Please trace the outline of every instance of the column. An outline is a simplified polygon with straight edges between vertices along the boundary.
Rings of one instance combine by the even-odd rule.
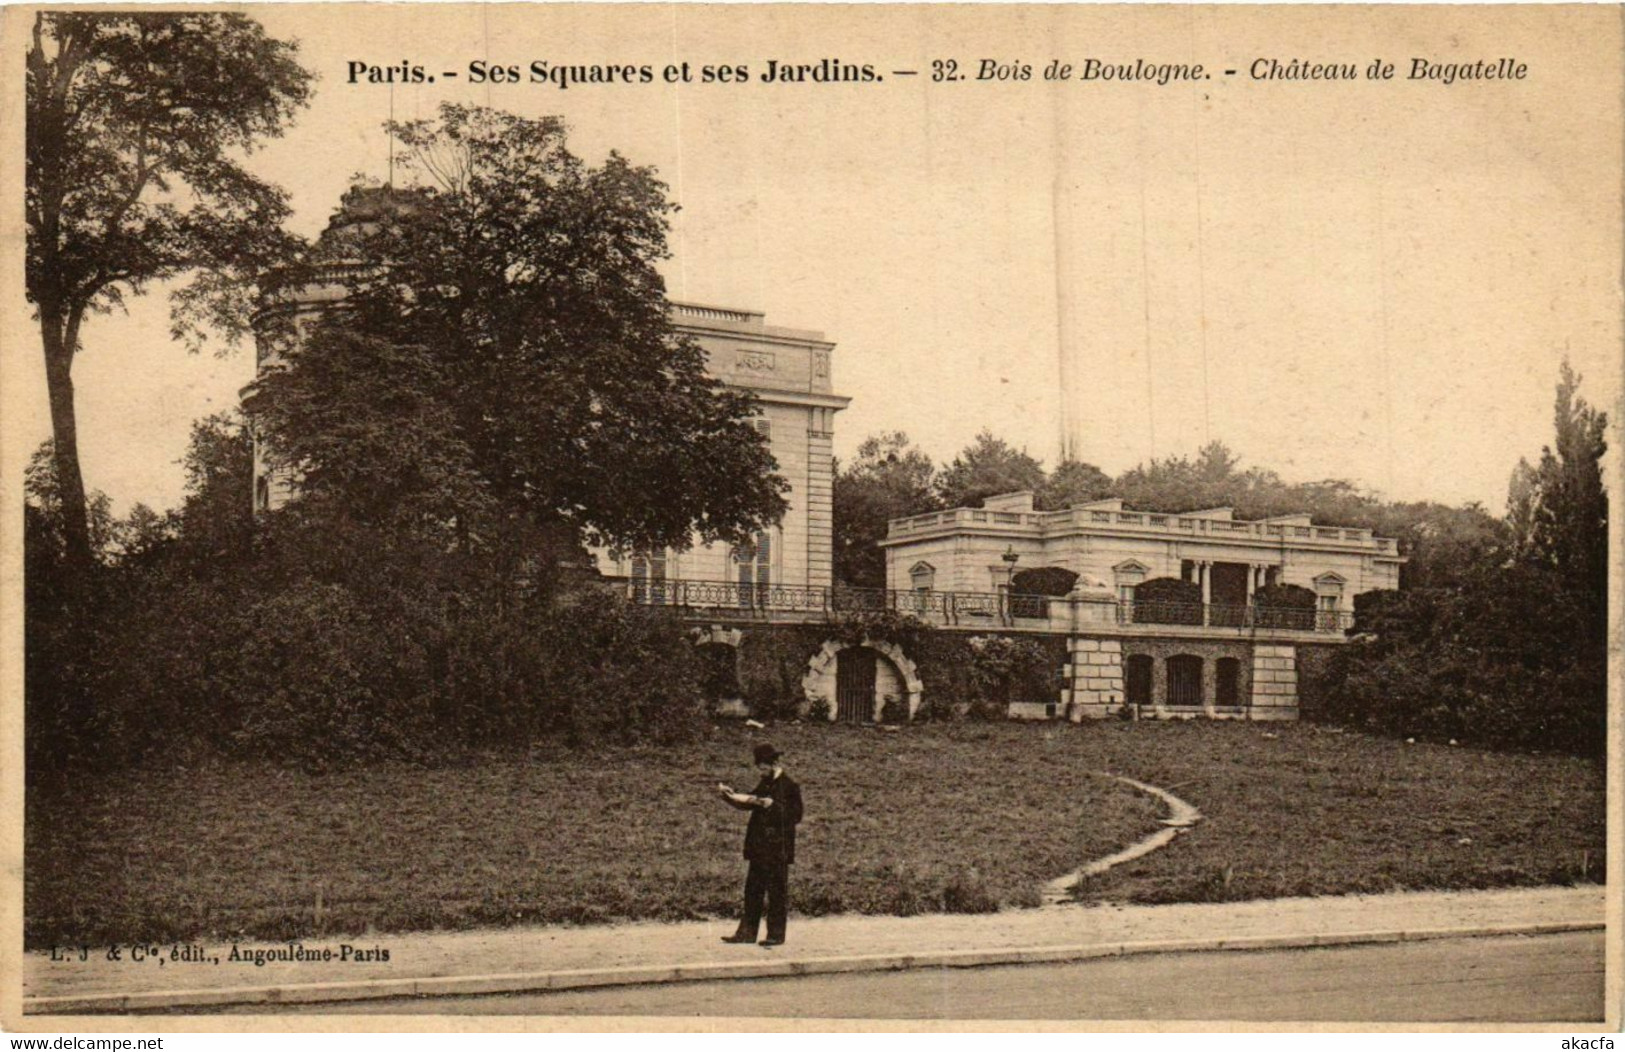
[[[1209,621],[1209,606],[1211,602],[1211,561],[1202,561],[1197,564],[1201,588],[1201,599],[1203,610],[1202,624],[1207,625]]]

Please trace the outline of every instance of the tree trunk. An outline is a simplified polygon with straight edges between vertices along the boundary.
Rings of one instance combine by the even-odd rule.
[[[77,338],[77,318],[65,319],[60,312],[41,305],[40,313],[47,382],[52,420],[54,455],[68,568],[76,577],[88,570],[93,561],[89,532],[87,502],[77,449],[77,434],[71,366]]]

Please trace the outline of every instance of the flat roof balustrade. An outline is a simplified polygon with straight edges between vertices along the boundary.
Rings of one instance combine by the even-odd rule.
[[[890,520],[886,544],[956,529],[999,532],[1038,537],[1076,531],[1129,535],[1150,535],[1223,541],[1250,539],[1312,548],[1333,547],[1398,556],[1397,540],[1374,536],[1370,529],[1278,523],[1267,520],[1240,521],[1165,513],[1135,512],[1077,508],[1055,512],[1028,512],[959,508]]]

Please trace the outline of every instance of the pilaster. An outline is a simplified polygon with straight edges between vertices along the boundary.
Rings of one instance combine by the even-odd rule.
[[[806,496],[807,532],[807,585],[814,587],[830,587],[833,583],[833,502],[832,497],[833,475],[833,410],[814,408],[809,411],[809,428],[807,432],[807,473]]]

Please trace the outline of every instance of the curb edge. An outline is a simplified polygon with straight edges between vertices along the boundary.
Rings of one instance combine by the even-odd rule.
[[[280,1005],[409,997],[460,996],[586,989],[621,986],[937,968],[961,968],[1080,961],[1096,958],[1196,952],[1235,952],[1407,942],[1514,935],[1547,935],[1607,929],[1602,921],[1551,922],[1405,930],[1376,930],[1290,935],[1186,939],[974,950],[960,950],[678,965],[644,965],[614,968],[482,975],[427,977],[200,990],[23,998],[23,1012],[28,1015],[123,1012],[255,1004]]]

